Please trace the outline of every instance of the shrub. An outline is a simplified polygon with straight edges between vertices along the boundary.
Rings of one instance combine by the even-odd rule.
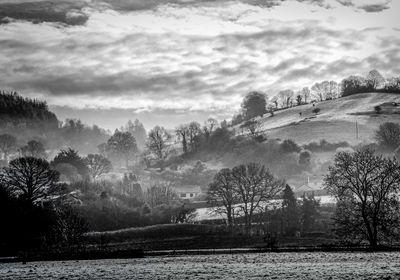
[[[379,114],[383,111],[382,110],[381,106],[377,105],[379,106],[375,106],[374,109],[377,114]]]
[[[317,114],[322,110],[320,108],[316,108],[311,111],[315,114]]]

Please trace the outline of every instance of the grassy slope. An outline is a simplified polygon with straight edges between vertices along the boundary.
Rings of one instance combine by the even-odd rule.
[[[399,114],[395,114],[384,109],[382,113],[378,115],[374,113],[374,107],[381,104],[395,101],[400,102],[400,94],[374,93],[364,93],[334,100],[317,103],[314,108],[311,104],[299,106],[276,112],[274,117],[267,115],[262,118],[263,125],[263,129],[270,138],[293,139],[298,143],[302,144],[323,139],[332,142],[347,141],[352,144],[363,142],[369,142],[373,141],[374,132],[380,124],[389,121],[396,122],[400,122],[400,108],[396,109]],[[355,126],[357,120],[360,139],[356,139]],[[312,110],[317,107],[321,109],[320,113],[316,117]]]

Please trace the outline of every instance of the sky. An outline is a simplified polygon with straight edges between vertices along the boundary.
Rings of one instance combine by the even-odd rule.
[[[323,80],[341,80],[350,75],[364,75],[374,68],[387,77],[400,76],[400,21],[398,17],[400,10],[400,1],[391,0],[162,0],[0,0],[0,90],[15,90],[24,96],[45,99],[60,120],[73,117],[112,130],[137,117],[148,129],[157,124],[169,128],[194,120],[201,122],[210,117],[228,119],[239,110],[243,96],[250,91],[261,91],[271,97],[281,90],[290,89],[297,90]]]

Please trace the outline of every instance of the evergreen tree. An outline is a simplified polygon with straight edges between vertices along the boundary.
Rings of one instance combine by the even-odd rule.
[[[297,201],[295,195],[290,186],[286,184],[286,186],[284,190],[283,189],[282,204],[282,219],[281,224],[282,228],[281,231],[287,233],[285,234],[293,235],[294,233],[298,228],[299,218]]]
[[[303,232],[308,232],[313,230],[315,225],[316,218],[318,217],[319,213],[318,209],[320,205],[319,203],[320,202],[315,199],[314,194],[309,195],[307,196],[304,194],[302,198],[302,202],[301,206],[300,217],[301,228]]]

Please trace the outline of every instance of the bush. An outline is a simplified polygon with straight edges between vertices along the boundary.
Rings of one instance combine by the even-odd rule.
[[[377,105],[379,106],[375,106],[374,109],[377,114],[379,114],[383,111],[382,110],[381,106]]]
[[[316,108],[311,111],[315,114],[317,114],[322,110],[320,108]]]
[[[325,139],[321,139],[319,143],[315,142],[312,142],[303,146],[304,149],[307,150],[314,152],[323,152],[334,151],[338,149],[339,148],[343,148],[350,147],[350,145],[348,142],[344,141],[336,143],[331,143],[325,140]]]
[[[292,140],[291,139],[287,139],[283,141],[281,145],[281,150],[286,153],[296,153],[300,152],[301,148],[299,145]]]

